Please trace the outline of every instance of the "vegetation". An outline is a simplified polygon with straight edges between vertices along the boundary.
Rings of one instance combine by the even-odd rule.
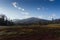
[[[56,20],[51,20],[41,21],[33,23],[28,23],[30,24],[26,23],[15,23],[10,20],[9,21],[5,15],[0,15],[1,16],[0,19],[0,40],[60,40],[60,20],[59,22],[60,19]]]
[[[22,22],[20,21],[18,21],[18,23],[12,22],[14,21],[13,19],[13,21],[8,19],[5,15],[0,15],[0,25],[3,26],[9,26],[16,25],[14,26],[19,25],[23,25],[21,26],[25,25],[23,26],[34,25],[42,25],[55,24],[60,24],[60,19],[52,20],[47,20],[35,18],[31,18],[26,20],[27,19],[23,20],[22,21],[26,21],[27,22],[19,23],[19,22]],[[31,22],[33,23],[28,23]],[[30,22],[30,20],[31,20],[31,21]]]
[[[13,23],[10,19],[9,21],[5,15],[0,15],[0,25],[3,26],[9,26],[13,25]]]
[[[33,26],[31,25],[31,26],[9,26],[7,27],[7,26],[3,26],[0,28],[0,40],[60,40],[60,24],[58,25],[58,24],[43,25],[43,26],[39,26],[37,25],[37,26]],[[56,26],[59,26],[59,27],[56,27]],[[53,26],[55,26],[54,28]],[[53,25],[53,26],[52,26]]]

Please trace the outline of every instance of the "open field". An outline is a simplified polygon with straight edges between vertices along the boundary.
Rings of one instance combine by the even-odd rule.
[[[33,25],[29,26],[0,26],[0,40],[60,40],[60,24],[52,24],[48,25],[38,26],[40,25],[33,26],[35,25],[31,26]]]

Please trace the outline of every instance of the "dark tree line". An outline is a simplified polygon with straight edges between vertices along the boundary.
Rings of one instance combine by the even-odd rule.
[[[3,26],[9,26],[13,25],[13,22],[8,20],[6,16],[4,15],[0,15],[0,25]]]

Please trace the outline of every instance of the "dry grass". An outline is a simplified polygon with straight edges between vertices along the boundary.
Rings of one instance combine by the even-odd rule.
[[[30,26],[2,26],[0,29],[0,40],[60,40],[60,24],[52,24],[48,25],[38,26],[40,25],[36,26],[33,25],[32,27],[32,25]]]
[[[51,24],[47,25],[47,27],[58,28],[60,28],[60,24]]]

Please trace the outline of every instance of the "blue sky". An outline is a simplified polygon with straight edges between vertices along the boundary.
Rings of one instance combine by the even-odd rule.
[[[4,14],[10,19],[23,19],[27,18],[34,17],[45,19],[49,19],[53,18],[57,19],[60,18],[60,0],[0,0],[0,14]]]

